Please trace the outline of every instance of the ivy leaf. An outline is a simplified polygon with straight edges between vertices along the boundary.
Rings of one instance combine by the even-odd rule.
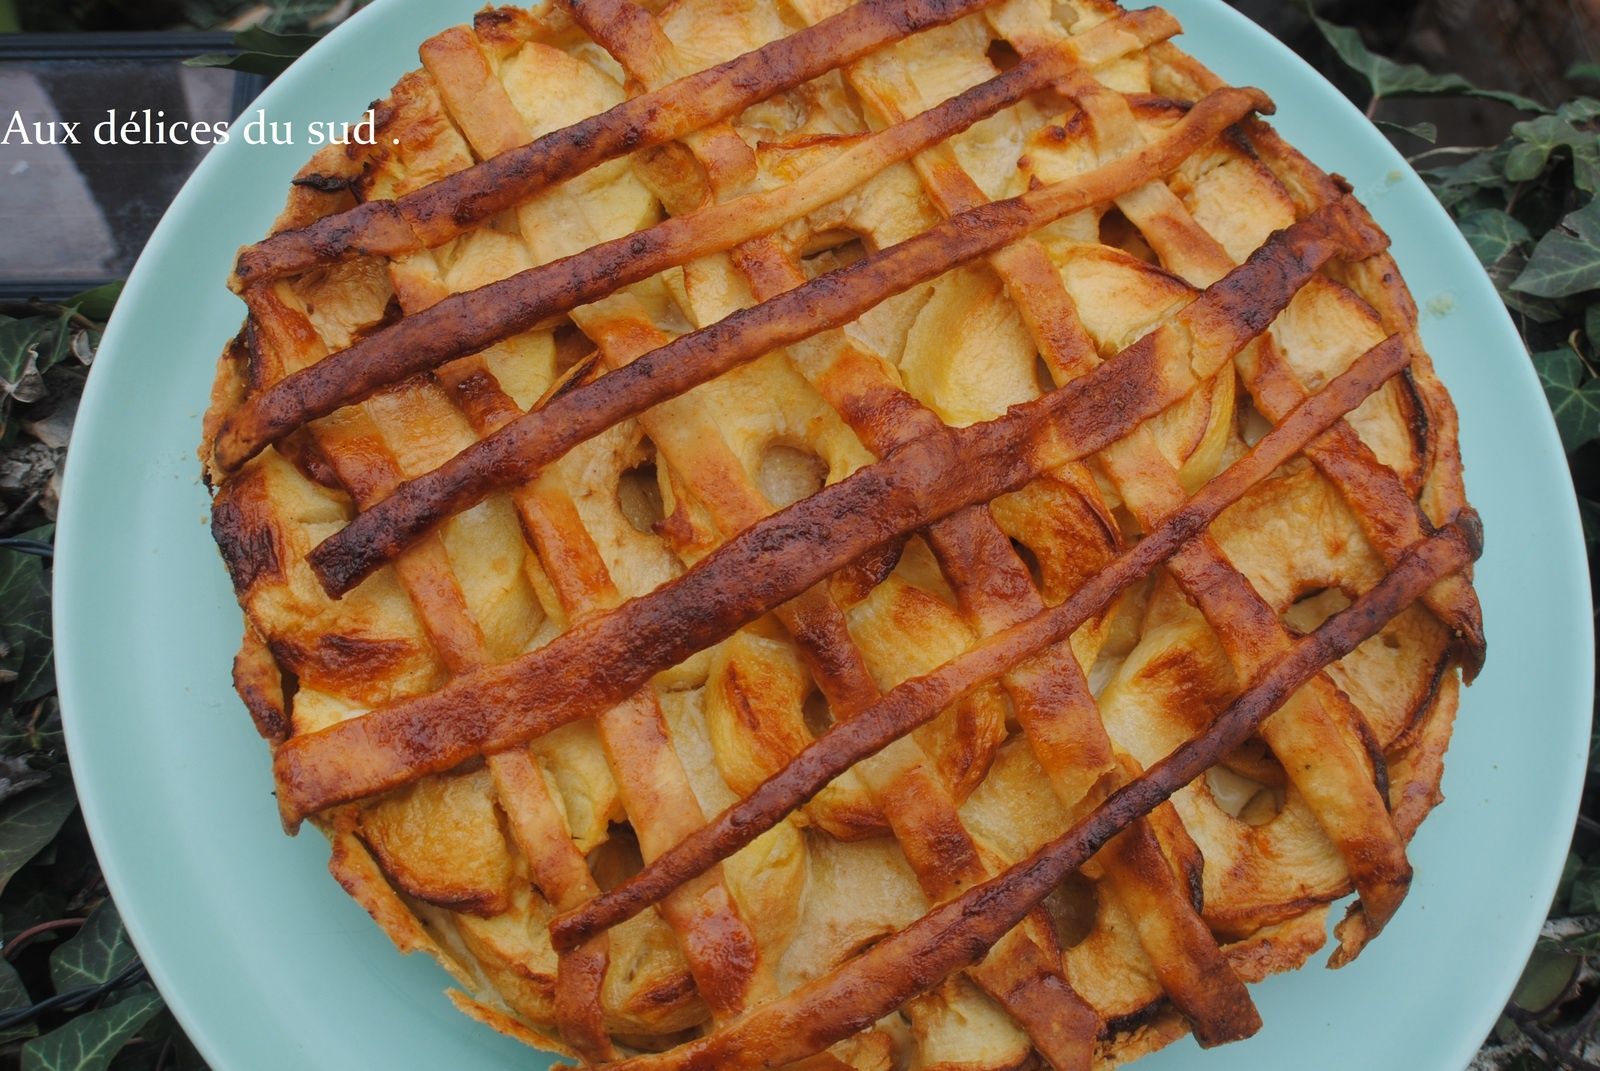
[[[304,34],[277,34],[260,27],[254,27],[235,34],[235,45],[239,50],[237,54],[209,53],[187,59],[185,65],[195,67],[217,67],[248,73],[274,77],[285,70],[319,40],[319,36]]]
[[[1492,267],[1514,249],[1531,240],[1531,234],[1524,224],[1503,210],[1490,208],[1467,213],[1457,221],[1460,230],[1485,268]]]
[[[16,318],[0,315],[0,397],[14,397],[23,403],[37,401],[45,396],[43,374],[63,359],[69,351],[71,335],[70,326],[72,310],[67,309],[60,316]]]
[[[1578,124],[1587,122],[1600,116],[1600,100],[1590,97],[1576,97],[1560,105],[1557,110],[1557,114],[1571,123]]]
[[[1578,210],[1566,216],[1559,226],[1540,238],[1525,269],[1511,285],[1512,289],[1543,297],[1560,297],[1600,288],[1600,198],[1594,198]]]
[[[1434,193],[1447,208],[1452,208],[1470,196],[1488,191],[1502,191],[1509,188],[1505,175],[1505,166],[1511,150],[1506,144],[1484,152],[1474,152],[1458,163],[1430,168],[1422,172]]]
[[[1576,915],[1600,913],[1600,866],[1581,866],[1571,875],[1570,886],[1566,899],[1568,911]]]
[[[115,1056],[164,1006],[162,999],[154,990],[145,989],[108,1006],[78,1016],[51,1033],[27,1043],[22,1052],[22,1071],[105,1071]]]
[[[0,684],[11,682],[11,701],[18,704],[30,702],[54,691],[53,656],[50,593],[40,557],[15,550],[0,549]],[[45,533],[28,533],[29,537],[49,536]]]
[[[1569,904],[1572,890],[1578,875],[1583,869],[1582,858],[1575,852],[1570,849],[1565,859],[1550,913],[1555,915]]]
[[[69,299],[65,304],[74,309],[82,316],[90,320],[103,323],[109,319],[124,288],[124,282],[116,281],[85,291]]]
[[[1578,355],[1568,347],[1534,355],[1533,360],[1553,413],[1565,449],[1570,453],[1589,441],[1600,436],[1600,382],[1589,378]]]
[[[1554,300],[1519,293],[1498,282],[1502,299],[1509,309],[1536,323],[1545,324],[1554,323],[1563,319],[1563,312]]]
[[[1566,72],[1566,77],[1571,80],[1580,80],[1600,82],[1600,64],[1594,63],[1575,63]]]
[[[1510,92],[1482,89],[1458,74],[1436,74],[1419,65],[1400,63],[1370,51],[1355,29],[1334,24],[1317,16],[1309,0],[1301,0],[1320,33],[1344,63],[1365,79],[1375,97],[1457,94],[1499,101],[1526,112],[1545,113],[1550,109],[1536,101]]]
[[[0,960],[0,1013],[32,1006],[33,1001],[17,971],[8,961]],[[38,1027],[31,1022],[19,1025],[8,1030],[0,1030],[0,1043],[36,1036]]]
[[[1406,124],[1388,120],[1375,119],[1373,124],[1386,131],[1404,133],[1418,138],[1430,144],[1434,144],[1437,140],[1437,126],[1431,122],[1422,122],[1414,124]]]
[[[1580,957],[1544,948],[1537,948],[1531,957],[1513,993],[1512,1000],[1517,1006],[1533,1014],[1541,1014],[1554,1007],[1566,993],[1582,961]]]
[[[31,859],[53,840],[75,808],[77,803],[71,782],[67,777],[58,777],[48,784],[22,794],[7,803],[0,811],[0,890]]]
[[[1586,192],[1593,193],[1600,187],[1600,134],[1578,128],[1573,122],[1586,121],[1563,105],[1564,114],[1544,115],[1515,124],[1512,128],[1513,137],[1520,142],[1512,149],[1505,166],[1506,177],[1516,182],[1528,181],[1540,175],[1548,164],[1553,152],[1565,148],[1572,157],[1574,185]]]
[[[49,967],[52,982],[57,993],[100,985],[112,978],[134,961],[137,953],[130,941],[114,903],[108,898],[95,909],[75,936],[55,949],[50,958]]]

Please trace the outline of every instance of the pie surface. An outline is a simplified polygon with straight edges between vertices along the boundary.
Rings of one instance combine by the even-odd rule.
[[[433,954],[456,977],[461,1010],[530,1044],[586,1061],[651,1067],[736,1066],[963,1069],[1113,1066],[1194,1032],[1206,1045],[1245,1037],[1260,1025],[1244,984],[1303,964],[1324,945],[1332,902],[1360,893],[1336,935],[1335,964],[1349,961],[1395,912],[1411,879],[1404,846],[1435,804],[1460,686],[1482,660],[1481,621],[1466,572],[1453,569],[1301,686],[1239,747],[1101,848],[977,961],[861,1024],[819,987],[942,903],[999,880],[1257,691],[1280,661],[1467,516],[1452,406],[1417,338],[1417,311],[1377,230],[1344,189],[1257,119],[1267,101],[1227,87],[1173,44],[1173,20],[1098,0],[862,2],[851,38],[842,0],[594,0],[490,11],[421,45],[422,65],[377,106],[378,145],[328,148],[301,171],[273,240],[244,252],[235,282],[250,318],[221,361],[202,456],[216,491],[213,528],[246,616],[235,686],[276,756],[285,821],[313,820],[332,843],[331,873],[404,950]],[[1384,354],[1401,363],[1152,567],[1127,575],[1060,641],[969,679],[954,702],[764,822],[759,836],[576,947],[558,952],[550,925],[625,882],[740,800],[758,814],[767,784],[822,738],[1085,594],[1270,436]],[[517,469],[474,460],[543,413],[590,412],[657,387],[625,370],[670,344],[668,368],[735,360]],[[434,512],[389,550],[340,532],[436,473],[473,466],[485,494]],[[661,102],[612,158],[492,173],[529,194],[483,194],[484,163],[604,155],[573,127],[639,99]],[[449,358],[362,386],[329,371],[342,353],[412,355],[423,337]],[[718,80],[716,67],[785,40],[846,56],[819,75],[779,89],[800,46]],[[596,250],[621,238],[619,264],[677,242],[696,254],[609,289]],[[675,114],[714,109],[726,88],[761,98],[663,137]],[[768,1028],[784,1008],[819,1022],[816,1045]],[[537,316],[494,288],[521,279],[541,285]],[[661,643],[590,644],[625,619]],[[721,637],[666,662],[673,634]]]

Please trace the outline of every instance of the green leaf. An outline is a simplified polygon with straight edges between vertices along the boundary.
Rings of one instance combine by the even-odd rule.
[[[40,557],[14,550],[0,549],[0,681],[11,680],[9,691],[13,703],[27,703],[54,691],[50,593]]]
[[[1554,323],[1563,319],[1563,314],[1557,303],[1553,300],[1520,293],[1510,289],[1497,279],[1502,299],[1509,309],[1537,323],[1544,324]]]
[[[1589,379],[1578,355],[1568,347],[1534,355],[1533,360],[1553,413],[1564,446],[1569,453],[1600,435],[1600,381]]]
[[[1422,173],[1437,197],[1449,208],[1476,194],[1498,193],[1509,188],[1504,172],[1510,149],[1506,144],[1487,151],[1476,151],[1454,164],[1448,164],[1425,169]],[[1495,203],[1505,202],[1502,195]]]
[[[1600,64],[1594,63],[1575,63],[1566,71],[1566,77],[1571,80],[1600,81]]]
[[[69,308],[59,316],[38,316],[19,319],[0,315],[0,397],[12,396],[23,402],[37,401],[44,396],[42,374],[61,361],[68,353],[71,339],[70,322],[72,313]]]
[[[74,309],[85,318],[103,323],[109,319],[121,294],[125,284],[120,280],[85,291],[69,299],[65,304]]]
[[[1600,913],[1600,866],[1580,866],[1572,875],[1566,901],[1568,912],[1579,915]]]
[[[51,956],[49,965],[52,984],[58,993],[102,984],[114,977],[137,957],[113,901],[107,899],[98,906],[75,936],[55,949]]]
[[[1587,552],[1592,557],[1600,548],[1600,503],[1588,498],[1580,496],[1578,500],[1578,506],[1584,533]],[[1592,749],[1591,754],[1591,766],[1594,766],[1594,753]]]
[[[1512,289],[1543,297],[1560,297],[1600,288],[1600,198],[1595,198],[1563,219],[1560,225],[1541,237],[1522,273],[1511,284]]]
[[[1541,1014],[1555,1006],[1567,991],[1582,961],[1579,957],[1539,947],[1532,955],[1513,993],[1512,1000],[1517,1006],[1533,1014]]]
[[[1592,350],[1600,351],[1600,301],[1589,306],[1585,313],[1584,332]]]
[[[1480,261],[1486,268],[1493,266],[1514,249],[1532,239],[1526,226],[1508,213],[1499,209],[1482,209],[1465,215],[1457,221],[1459,228]]]
[[[15,797],[0,809],[0,890],[4,887],[22,866],[53,840],[76,806],[76,798],[70,779],[59,777],[49,783]]]
[[[1430,144],[1436,143],[1438,133],[1436,125],[1431,122],[1422,122],[1414,124],[1405,124],[1388,120],[1374,119],[1375,125],[1386,131],[1404,133],[1418,138]]]
[[[0,959],[0,1013],[7,1012],[32,1006],[33,1000],[17,971],[8,961]],[[26,1023],[7,1030],[0,1030],[0,1043],[36,1036],[38,1028],[32,1023]]]
[[[1589,97],[1576,97],[1560,105],[1555,113],[1568,121],[1575,124],[1585,123],[1600,116],[1600,99]]]
[[[1550,914],[1556,914],[1569,903],[1572,890],[1577,877],[1583,866],[1581,857],[1574,851],[1569,850],[1559,879]]]
[[[1536,947],[1553,952],[1582,957],[1586,957],[1600,953],[1600,933],[1588,932],[1561,939],[1540,938]]]
[[[1519,143],[1512,150],[1505,166],[1506,177],[1517,182],[1528,181],[1540,175],[1549,163],[1551,154],[1563,148],[1570,154],[1574,169],[1574,183],[1582,190],[1592,193],[1600,186],[1600,136],[1592,131],[1578,129],[1573,123],[1587,120],[1563,105],[1564,114],[1544,115],[1513,125],[1511,134]]]
[[[51,1033],[27,1043],[22,1051],[22,1071],[104,1071],[121,1048],[165,1006],[162,999],[155,991],[147,989],[129,996],[112,1005],[82,1014]]]
[[[257,25],[235,33],[235,42],[241,49],[266,54],[293,58],[302,55],[320,40],[320,36],[315,34],[294,34],[276,33]]]
[[[1482,89],[1458,74],[1436,74],[1418,65],[1400,63],[1369,51],[1356,30],[1329,22],[1316,15],[1309,0],[1301,1],[1321,34],[1345,64],[1365,78],[1375,97],[1455,94],[1495,100],[1529,112],[1543,113],[1550,111],[1547,107],[1529,98],[1503,91]]]
[[[208,53],[185,60],[186,65],[196,67],[218,67],[248,73],[275,76],[281,73],[321,38],[314,35],[302,34],[277,34],[260,27],[254,27],[235,34],[235,43],[239,50],[238,54]]]

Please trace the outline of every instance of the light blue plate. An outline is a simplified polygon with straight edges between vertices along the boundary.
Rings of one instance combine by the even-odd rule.
[[[223,287],[236,247],[265,234],[307,147],[253,147],[234,141],[210,155],[155,233],[128,286],[88,384],[67,469],[56,566],[56,641],[62,702],[81,802],[110,886],[153,977],[206,1058],[220,1070],[544,1067],[542,1059],[460,1016],[441,996],[447,977],[427,960],[402,957],[325,873],[326,845],[315,833],[288,840],[277,824],[267,752],[228,683],[241,618],[206,526],[208,498],[197,478],[196,444],[216,357],[242,318],[242,307]],[[1483,515],[1489,543],[1478,574],[1490,641],[1489,667],[1464,699],[1444,785],[1449,801],[1423,827],[1412,852],[1418,874],[1409,900],[1382,940],[1341,973],[1310,969],[1256,987],[1266,1026],[1255,1040],[1203,1055],[1187,1040],[1141,1067],[1460,1069],[1507,998],[1546,911],[1566,850],[1588,751],[1593,643],[1585,558],[1568,472],[1540,389],[1500,301],[1455,228],[1402,159],[1341,95],[1275,40],[1215,0],[1172,0],[1189,33],[1181,43],[1231,81],[1263,87],[1278,101],[1280,129],[1322,166],[1346,175],[1394,239],[1394,251],[1425,313],[1423,334],[1460,409],[1470,496]],[[428,34],[468,18],[482,0],[380,0],[318,46],[259,101],[272,118],[300,123],[355,116],[416,62],[416,46]]]

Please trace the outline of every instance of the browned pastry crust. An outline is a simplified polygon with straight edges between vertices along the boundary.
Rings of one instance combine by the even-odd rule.
[[[1395,915],[1412,877],[1404,845],[1435,803],[1460,680],[1482,664],[1482,623],[1469,575],[1480,533],[1463,496],[1454,412],[1417,338],[1416,312],[1375,225],[1351,195],[1276,138],[1259,91],[1227,87],[1172,45],[1174,19],[1097,0],[679,0],[658,9],[623,0],[572,0],[532,11],[498,8],[422,44],[422,64],[380,106],[379,146],[327,149],[304,170],[273,236],[241,253],[233,283],[250,317],[220,365],[202,458],[217,490],[212,525],[248,619],[234,681],[273,758],[285,825],[311,819],[331,838],[333,874],[403,948],[435,954],[459,979],[458,1007],[498,1030],[587,1062],[643,1067],[1084,1068],[1128,1062],[1190,1030],[1207,1046],[1250,1036],[1261,1024],[1244,983],[1299,965],[1323,943],[1327,904],[1356,891],[1332,964],[1346,963]]]

